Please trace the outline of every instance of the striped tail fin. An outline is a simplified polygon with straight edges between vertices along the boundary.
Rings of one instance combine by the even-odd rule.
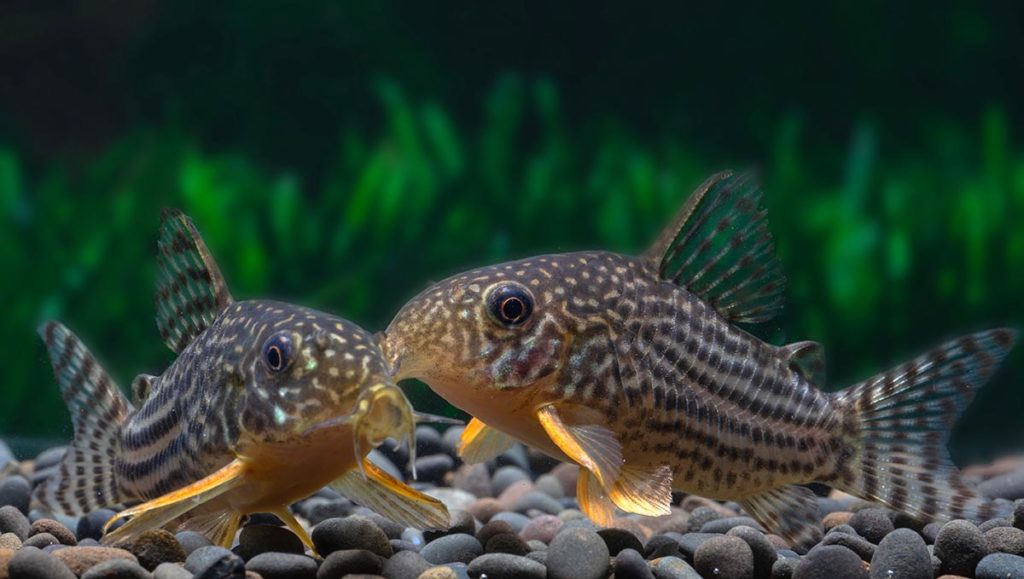
[[[85,347],[81,340],[60,323],[51,322],[39,329],[45,342],[54,371],[74,426],[74,441],[53,474],[34,490],[34,500],[50,512],[79,515],[121,503],[128,499],[118,482],[116,466],[121,444],[120,439],[122,425],[134,409],[109,376]]]
[[[962,337],[947,343],[913,360],[834,395],[837,405],[846,413],[852,453],[833,485],[858,497],[883,503],[889,507],[926,520],[968,519],[978,523],[1005,514],[1002,506],[982,496],[964,483],[946,448],[950,430],[977,391],[993,374],[1016,341],[1016,331],[996,329]]]

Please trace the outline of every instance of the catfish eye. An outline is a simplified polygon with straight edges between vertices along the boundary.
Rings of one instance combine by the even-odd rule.
[[[263,359],[268,369],[272,372],[280,372],[284,370],[291,364],[293,357],[293,345],[290,333],[282,332],[273,335],[265,342],[263,349]]]
[[[533,307],[533,298],[529,291],[521,285],[511,283],[494,287],[487,298],[489,314],[501,324],[507,327],[513,327],[525,323],[531,315]]]

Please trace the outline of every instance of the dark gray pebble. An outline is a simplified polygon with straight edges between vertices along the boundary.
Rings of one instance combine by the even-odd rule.
[[[75,574],[60,560],[35,548],[22,548],[15,553],[8,563],[7,572],[10,579],[76,579]]]
[[[623,529],[613,528],[607,528],[597,531],[598,535],[603,539],[608,549],[611,556],[615,556],[624,549],[631,549],[637,552],[644,552],[644,547],[640,540],[632,533]]]
[[[1020,529],[1024,530],[1024,499],[1019,499],[1014,502],[1014,508],[1012,518],[1013,526]]]
[[[482,555],[468,564],[467,571],[471,578],[478,579],[484,576],[488,579],[543,579],[547,577],[556,578],[550,574],[543,564],[526,557],[502,553],[495,553]]]
[[[271,525],[251,525],[243,528],[239,536],[239,543],[233,551],[247,562],[261,553],[274,552],[296,554],[300,555],[305,552],[305,548],[300,539],[293,533],[287,529]]]
[[[458,449],[465,427],[461,426],[451,426],[445,430],[441,437],[441,450],[453,458],[458,458]]]
[[[442,436],[438,430],[430,426],[423,425],[416,428],[415,433],[417,455],[422,456],[440,453],[444,451],[442,443]]]
[[[563,510],[561,503],[557,500],[542,492],[534,490],[527,493],[521,497],[515,504],[514,508],[515,512],[526,513],[531,510],[536,510],[547,514],[556,515]]]
[[[637,550],[630,548],[621,549],[616,555],[613,564],[615,579],[654,579],[654,575],[648,563],[644,558]]]
[[[771,572],[771,579],[791,579],[796,568],[800,561],[800,558],[779,558],[773,565]]]
[[[530,481],[530,476],[526,471],[517,466],[503,466],[495,471],[491,480],[491,493],[496,497],[509,487],[518,482],[523,481]]]
[[[420,574],[433,566],[419,554],[411,551],[404,551],[396,553],[385,561],[381,571],[381,575],[388,579],[417,579]]]
[[[525,556],[530,559],[538,562],[546,566],[547,562],[547,550],[542,550],[538,551],[532,551]]]
[[[885,537],[879,544],[871,560],[870,575],[872,579],[933,579],[931,557],[923,538],[917,533],[909,529],[897,529]]]
[[[596,532],[585,529],[572,529],[556,534],[547,551],[547,566],[549,579],[603,579],[608,573],[610,555],[604,541]]]
[[[484,546],[485,553],[503,553],[524,556],[531,551],[530,547],[517,535],[513,533],[504,533],[492,536]]]
[[[679,539],[679,551],[692,561],[697,549],[702,543],[718,535],[711,534],[693,532],[682,535]],[[670,536],[673,534],[666,534]]]
[[[828,533],[820,543],[822,545],[839,545],[847,548],[855,552],[863,561],[871,561],[876,551],[876,546],[862,537],[841,533]]]
[[[110,509],[99,509],[79,518],[76,528],[76,534],[79,541],[89,538],[98,540],[102,537],[104,525],[117,513]]]
[[[942,523],[936,522],[926,524],[922,529],[921,534],[922,537],[928,545],[933,545],[943,525]]]
[[[211,541],[203,534],[192,531],[184,531],[174,534],[179,543],[184,549],[188,556],[195,551],[200,548],[212,545]]]
[[[151,571],[164,562],[171,563],[184,562],[188,554],[173,533],[162,529],[154,529],[144,533],[136,540],[127,547],[130,552],[136,556],[140,565],[146,569]]]
[[[842,533],[856,536],[860,536],[856,530],[851,526],[847,524],[841,524],[843,525],[838,525],[828,530],[826,534],[833,533]]]
[[[382,530],[389,539],[401,539],[406,527],[387,518],[375,512],[371,512],[363,516],[372,521],[376,526]],[[455,511],[451,515],[455,517]]]
[[[424,541],[429,542],[446,535],[462,533],[467,534],[475,534],[476,530],[476,523],[472,515],[467,511],[460,509],[454,509],[450,511],[450,517],[451,523],[448,529],[431,529],[423,531]]]
[[[524,444],[517,443],[496,458],[495,462],[499,467],[509,465],[516,466],[529,473],[531,469],[529,457]]]
[[[332,579],[351,574],[379,574],[383,567],[384,562],[383,558],[369,551],[361,549],[335,551],[326,557],[317,572],[318,579]]]
[[[149,572],[136,562],[126,559],[112,559],[100,563],[92,567],[81,576],[81,579],[149,579],[152,577]]]
[[[245,573],[245,562],[239,557],[224,547],[212,546],[199,547],[186,558],[185,568],[194,574],[197,579],[244,579]]]
[[[977,485],[977,490],[982,494],[991,498],[1000,498],[1012,500],[1020,499],[1024,498],[1024,468],[986,480]]]
[[[1024,579],[1024,557],[1003,553],[995,553],[986,556],[978,563],[974,576],[977,579]]]
[[[23,513],[28,513],[32,490],[31,483],[24,477],[20,475],[13,475],[0,479],[0,506],[13,506]]]
[[[754,575],[754,562],[752,550],[748,544],[739,537],[731,536],[716,536],[702,543],[697,549],[694,556],[694,568],[704,577],[714,577],[720,579],[748,579]]]
[[[652,562],[652,570],[656,579],[700,579],[701,575],[691,566],[684,560],[674,556],[664,557]]]
[[[8,505],[0,507],[0,534],[9,532],[15,534],[23,542],[28,538],[31,527],[31,524],[23,512],[13,506]]]
[[[455,463],[454,459],[450,456],[446,454],[430,454],[432,455],[421,456],[416,459],[415,464],[418,481],[438,483],[442,482],[446,474],[454,469]]]
[[[795,559],[799,560],[801,557],[801,555],[790,549],[777,549],[776,552],[779,559],[784,558]]]
[[[869,575],[858,555],[852,551],[844,547],[836,545],[818,546],[811,549],[795,568],[792,575],[792,579],[868,579]]]
[[[317,575],[317,562],[308,556],[289,553],[279,553],[269,552],[257,555],[246,563],[246,569],[260,574],[263,579],[315,579]]]
[[[854,528],[859,535],[872,543],[877,545],[886,535],[894,530],[894,526],[892,521],[885,510],[877,508],[866,508],[856,511],[849,521],[849,525]]]
[[[1024,556],[1024,531],[1013,527],[996,527],[984,533],[989,553],[994,553],[1001,552],[1020,556]]]
[[[583,517],[581,518],[577,518],[566,521],[563,524],[556,534],[572,529],[580,529],[589,530],[595,532],[600,529],[590,520],[587,518]],[[544,517],[548,515],[540,515]]]
[[[719,511],[707,506],[703,506],[695,509],[690,513],[687,529],[688,533],[700,532],[704,525],[711,521],[723,518]]]
[[[58,543],[54,544],[47,545],[42,548],[43,552],[52,553],[58,550],[63,549],[69,547]],[[31,546],[30,544],[26,546]]]
[[[343,519],[338,518],[326,520],[314,527],[311,536],[317,551],[320,555],[325,556],[337,550],[352,549],[366,549],[383,557],[389,557],[392,553],[392,548],[385,533],[370,520],[361,516],[353,515]]]
[[[313,497],[303,502],[298,508],[299,513],[314,526],[325,520],[332,518],[339,518],[347,516],[353,511],[353,503],[345,498],[332,499],[320,497]]]
[[[444,567],[451,570],[455,573],[455,579],[469,579],[468,570],[468,566],[464,563],[450,563],[443,566]]]
[[[370,453],[373,454],[378,454],[383,457],[387,458],[388,462],[399,469],[404,469],[408,463],[409,457],[407,445],[403,444],[397,444],[394,439],[389,438]],[[395,477],[400,480],[402,477]]]
[[[43,470],[56,466],[63,458],[67,451],[68,446],[57,446],[46,449],[36,456],[34,463],[34,467],[36,471]]]
[[[509,524],[512,528],[514,532],[519,533],[530,523],[530,519],[524,515],[512,512],[500,512],[491,517],[490,521],[503,521]]]
[[[731,529],[738,526],[745,526],[764,531],[763,527],[752,518],[743,516],[725,517],[709,521],[702,526],[699,532],[704,533],[717,533],[722,534],[726,533]]]
[[[984,533],[994,528],[1007,527],[1012,527],[1013,523],[1011,519],[1007,518],[997,518],[995,519],[991,519],[978,525],[979,529]]]
[[[15,460],[14,455],[10,448],[4,440],[0,440],[0,469],[2,469],[6,464]]]
[[[429,562],[435,565],[439,565],[452,562],[458,562],[469,563],[474,558],[483,554],[483,547],[477,539],[472,535],[460,533],[439,538],[426,544],[420,551],[420,555]]]
[[[680,542],[678,538],[665,534],[653,535],[649,540],[648,540],[643,549],[646,559],[655,559],[667,556],[677,556],[680,552]]]
[[[974,524],[964,520],[954,520],[945,524],[940,531],[935,542],[934,553],[941,561],[940,573],[969,577],[973,576],[974,570],[978,563],[988,552],[985,537]]]
[[[38,533],[31,536],[23,542],[23,546],[34,547],[41,549],[53,545],[60,545],[60,541],[55,537],[51,533]]]
[[[475,536],[482,544],[486,545],[490,538],[498,534],[511,533],[516,533],[507,522],[501,521],[490,521],[482,526],[475,534]]]
[[[754,579],[766,579],[770,577],[773,566],[778,557],[776,549],[762,532],[754,528],[746,526],[737,526],[728,531],[727,535],[737,537],[745,541],[751,549],[754,559]]]
[[[413,551],[418,553],[422,549],[423,545],[404,540],[398,539],[393,539],[388,541],[391,545],[393,554],[400,551]]]
[[[191,579],[193,574],[182,567],[182,566],[170,563],[165,563],[160,565],[153,571],[152,578],[155,579]]]

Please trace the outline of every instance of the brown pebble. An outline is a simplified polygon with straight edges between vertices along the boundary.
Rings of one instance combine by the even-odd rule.
[[[562,485],[566,497],[575,497],[577,481],[579,473],[579,466],[571,463],[561,463],[553,468],[550,474],[554,475]]]
[[[736,512],[720,503],[711,499],[694,495],[689,495],[682,501],[681,506],[686,512],[691,512],[700,507],[709,507],[717,513],[724,517],[733,517],[738,516]]]
[[[777,549],[792,549],[792,544],[784,538],[780,536],[773,534],[767,534],[766,537],[773,546]]]
[[[853,515],[853,513],[849,511],[838,511],[830,513],[823,518],[822,522],[826,530],[828,530],[840,525],[847,524]]]
[[[8,579],[8,563],[17,551],[14,549],[0,548],[0,579]]]
[[[60,541],[50,533],[44,532],[40,532],[29,537],[22,543],[25,546],[35,547],[41,549],[53,545],[59,545]]]
[[[612,527],[627,531],[634,535],[643,545],[653,534],[651,529],[645,526],[635,519],[629,518],[616,518]]]
[[[461,466],[453,475],[451,486],[468,492],[479,498],[492,497],[491,482],[491,476],[486,465],[482,463],[471,465],[466,464]]]
[[[487,522],[496,514],[504,510],[495,498],[481,498],[471,503],[467,508],[470,513],[475,518],[483,523]]]
[[[457,573],[450,567],[439,566],[428,569],[419,575],[417,579],[457,579],[458,577]]]
[[[153,571],[159,564],[166,562],[170,563],[185,562],[187,553],[174,534],[164,529],[154,529],[144,533],[130,545],[126,547],[130,552],[136,556],[140,564],[149,571]]]
[[[519,500],[534,489],[533,483],[527,480],[521,480],[513,483],[500,494],[496,499],[504,511],[513,511]]]
[[[137,563],[137,558],[131,553],[124,549],[109,547],[86,547],[77,546],[63,548],[51,554],[66,564],[76,575],[81,576],[85,571],[99,563],[114,559],[127,559]]]
[[[671,532],[675,532],[685,534],[688,530],[690,514],[682,508],[673,506],[671,509],[672,513],[668,515],[664,515],[657,517],[644,517],[642,520],[645,525],[650,527],[654,533],[661,534]]]
[[[77,540],[74,533],[63,524],[53,519],[44,518],[35,521],[31,525],[29,535],[30,536],[40,533],[48,533],[54,536],[61,544],[71,546],[77,545]]]
[[[0,535],[0,549],[19,549],[22,545],[22,541],[15,533],[4,533]]]

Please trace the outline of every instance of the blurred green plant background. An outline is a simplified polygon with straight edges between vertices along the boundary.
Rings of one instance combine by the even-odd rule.
[[[757,167],[764,178],[770,221],[788,277],[787,309],[767,331],[776,341],[818,340],[827,347],[831,390],[863,378],[960,333],[1024,321],[1024,150],[1021,140],[1024,17],[1017,4],[916,6],[872,3],[828,7],[806,1],[783,7],[637,7],[624,3],[506,6],[471,3],[307,2],[287,11],[275,2],[145,1],[130,6],[90,0],[74,11],[34,2],[0,7],[0,218],[3,373],[0,379],[0,435],[28,452],[70,435],[70,426],[35,327],[47,319],[61,319],[80,334],[123,386],[138,372],[160,373],[172,359],[155,332],[152,303],[155,240],[161,207],[178,206],[194,217],[238,298],[276,297],[335,312],[376,331],[424,285],[467,267],[540,253],[590,248],[640,252],[702,178],[725,167]],[[978,460],[1021,449],[1024,355],[1018,351],[972,406],[954,438],[957,458]],[[417,404],[433,412],[450,411],[419,384],[407,384]]]

